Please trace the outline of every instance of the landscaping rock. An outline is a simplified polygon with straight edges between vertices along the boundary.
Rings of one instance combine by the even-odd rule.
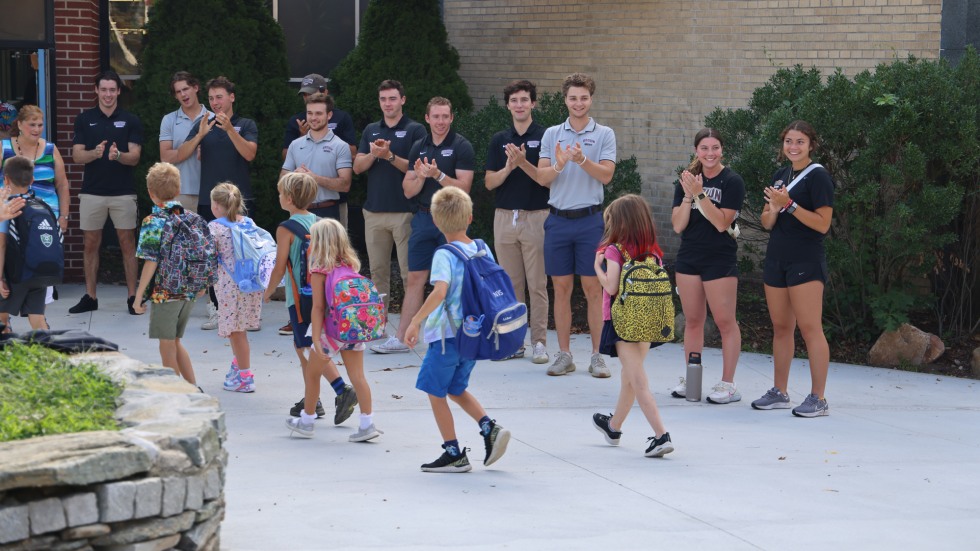
[[[92,524],[98,522],[99,518],[97,499],[95,493],[89,492],[70,496],[63,498],[62,502],[68,527],[72,527]]]
[[[197,525],[184,533],[177,548],[186,551],[197,551],[204,548],[209,541],[216,533],[220,526],[221,517],[214,517]]]
[[[30,522],[29,509],[27,505],[16,505],[12,506],[0,506],[0,544],[26,539],[30,536]]]
[[[38,437],[26,440],[0,443],[0,462],[4,467],[0,472],[0,490],[24,487],[43,487],[61,485],[71,485],[78,486],[125,478],[148,470],[153,462],[145,450],[133,444],[121,433],[110,431],[94,431],[90,432]]]
[[[29,511],[31,531],[32,535],[39,535],[55,531],[61,530],[67,527],[64,511],[60,499],[54,497],[32,502],[28,505]]]
[[[172,549],[177,545],[180,540],[180,534],[175,534],[150,541],[145,541],[132,544],[109,546],[101,548],[100,551],[164,551]]]
[[[170,477],[163,479],[163,498],[161,516],[166,517],[174,515],[183,511],[186,500],[186,479],[181,477]]]
[[[107,524],[92,524],[91,525],[81,526],[67,529],[62,532],[62,539],[69,540],[74,540],[94,538],[110,533],[111,529]]]
[[[100,522],[106,523],[134,519],[136,487],[134,482],[124,481],[102,485],[97,490],[99,505],[99,512]]]
[[[934,361],[940,357],[945,350],[945,346],[938,337],[925,332],[909,324],[904,324],[895,331],[886,331],[881,335],[872,348],[869,354],[869,363],[876,366],[899,367],[904,361],[916,366]]]
[[[136,491],[135,498],[135,505],[134,518],[142,518],[160,515],[162,508],[162,504],[163,484],[161,478],[150,478],[134,482]]]
[[[190,511],[180,515],[162,519],[158,518],[134,521],[114,526],[112,532],[105,536],[91,540],[92,545],[99,547],[115,545],[130,544],[144,541],[153,540],[179,533],[190,529],[193,525],[195,513]]]

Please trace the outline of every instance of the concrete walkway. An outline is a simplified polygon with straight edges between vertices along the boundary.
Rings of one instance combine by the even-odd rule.
[[[413,387],[421,358],[414,354],[366,355],[365,362],[374,397],[376,425],[386,433],[374,442],[352,445],[346,438],[356,427],[357,414],[340,427],[321,419],[314,440],[291,438],[283,425],[289,407],[302,396],[302,379],[290,338],[276,334],[287,317],[282,302],[265,307],[262,331],[249,334],[257,391],[246,395],[221,390],[231,356],[229,345],[214,332],[197,329],[205,317],[204,304],[198,305],[185,339],[201,387],[219,398],[227,415],[229,464],[226,489],[227,513],[222,532],[222,548],[235,550],[395,548],[572,549],[976,549],[980,504],[980,381],[831,363],[827,395],[832,415],[814,419],[794,418],[788,410],[754,411],[748,404],[773,385],[770,356],[743,353],[736,378],[744,400],[726,406],[672,399],[667,391],[682,373],[682,347],[668,344],[652,351],[646,362],[652,388],[677,450],[663,459],[647,459],[642,454],[651,431],[637,407],[626,422],[621,447],[609,447],[591,424],[591,414],[613,410],[620,385],[618,361],[611,361],[612,379],[600,380],[588,376],[589,338],[573,336],[572,347],[579,371],[554,379],[528,360],[478,364],[470,388],[491,415],[514,434],[506,455],[489,469],[482,466],[483,446],[475,424],[454,406],[460,443],[469,446],[473,472],[460,475],[421,473],[418,466],[439,456],[441,442],[425,395]],[[81,286],[60,286],[61,300],[48,307],[48,318],[54,328],[79,327],[119,343],[123,354],[158,364],[157,344],[147,338],[148,317],[128,316],[123,286],[99,288],[100,311],[79,315],[66,314],[83,292]],[[797,404],[810,389],[806,360],[795,360],[789,392]],[[720,379],[720,350],[705,350],[705,387]],[[327,385],[322,396],[329,412],[333,402]],[[552,332],[548,351],[555,353],[558,344]]]

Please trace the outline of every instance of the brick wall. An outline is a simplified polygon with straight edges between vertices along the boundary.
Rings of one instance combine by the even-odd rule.
[[[564,76],[577,70],[589,73],[598,81],[592,115],[616,131],[620,157],[636,156],[644,183],[643,193],[651,203],[666,250],[673,253],[680,242],[668,225],[675,168],[686,164],[694,148],[690,140],[714,107],[744,108],[753,90],[764,83],[777,68],[795,65],[815,66],[828,73],[838,66],[852,76],[875,65],[912,54],[928,60],[939,56],[942,0],[801,0],[727,1],[520,0],[445,0],[445,21],[451,43],[460,51],[462,75],[477,106],[485,105],[491,95],[501,98],[503,85],[515,78],[530,78],[543,91],[557,91]]]
[[[54,0],[55,20],[56,50],[55,62],[57,88],[56,95],[57,120],[52,122],[56,131],[54,138],[65,161],[67,174],[71,188],[71,219],[65,240],[66,256],[66,280],[73,281],[82,281],[82,237],[78,225],[78,203],[77,196],[82,182],[82,166],[72,162],[71,151],[74,121],[78,113],[95,105],[96,98],[93,80],[100,70],[99,53],[99,0]]]

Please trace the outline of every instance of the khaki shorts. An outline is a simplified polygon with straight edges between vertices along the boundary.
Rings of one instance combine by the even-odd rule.
[[[87,194],[79,194],[79,212],[80,228],[84,231],[98,231],[103,229],[107,218],[112,218],[113,226],[118,230],[131,230],[137,228],[137,195],[101,196]]]
[[[197,213],[199,197],[198,195],[179,194],[177,199],[181,204],[185,211]]]
[[[174,300],[166,302],[151,304],[150,311],[149,338],[164,340],[175,340],[183,337],[195,301]]]

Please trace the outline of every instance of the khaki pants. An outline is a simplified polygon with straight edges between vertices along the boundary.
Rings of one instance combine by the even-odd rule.
[[[518,301],[524,301],[526,287],[529,293],[530,330],[532,343],[546,343],[549,306],[544,260],[544,223],[549,214],[549,210],[518,210],[496,209],[494,219],[494,233],[496,257],[498,262],[511,278]]]
[[[408,273],[408,244],[411,233],[411,227],[412,213],[397,213],[383,212],[375,213],[364,209],[363,214],[365,228],[364,232],[371,272],[371,277],[375,284],[379,293],[384,294],[384,303],[388,305],[390,297],[391,255],[392,246],[396,246],[400,274],[404,285],[407,285]]]

